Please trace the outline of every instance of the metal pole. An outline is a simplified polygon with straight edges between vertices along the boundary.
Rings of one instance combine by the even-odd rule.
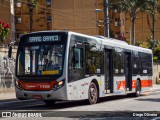
[[[108,0],[104,0],[104,36],[109,38],[109,18],[108,5]]]

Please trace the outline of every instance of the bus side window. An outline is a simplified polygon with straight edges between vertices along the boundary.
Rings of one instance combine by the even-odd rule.
[[[123,52],[119,52],[115,51],[114,54],[114,71],[115,75],[125,74],[124,73],[124,67],[123,56]]]
[[[86,51],[86,56],[85,60],[86,66],[86,74],[102,74],[102,55],[103,55],[101,51],[99,51],[99,49],[95,46],[91,44],[86,44],[85,48],[86,47],[85,51],[86,49],[85,53]]]
[[[68,73],[68,82],[71,82],[79,80],[84,78],[85,74],[84,73],[84,69],[83,62],[84,56],[83,52],[84,54],[83,42],[83,38],[79,36],[72,35],[71,38],[71,40],[69,52],[69,58]]]
[[[80,48],[73,48],[72,51],[72,63],[74,68],[83,68],[83,50]]]
[[[133,53],[133,74],[140,74],[141,65],[140,62],[140,55],[139,57],[138,52],[134,52],[136,53]]]
[[[142,65],[141,74],[144,75],[149,74],[147,75],[152,75],[152,56],[150,54],[146,53],[141,53],[140,51],[141,61]]]

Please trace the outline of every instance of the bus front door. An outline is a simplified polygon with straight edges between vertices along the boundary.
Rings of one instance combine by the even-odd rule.
[[[105,64],[104,65],[105,79],[105,90],[106,92],[104,93],[113,93],[113,53],[112,55],[113,51],[109,49],[105,49],[104,58],[105,56],[104,60]]]
[[[125,52],[125,59],[124,57],[125,61],[124,63],[125,65],[125,73],[126,87],[126,91],[131,91],[132,89],[132,75],[131,62],[131,53],[127,52]]]

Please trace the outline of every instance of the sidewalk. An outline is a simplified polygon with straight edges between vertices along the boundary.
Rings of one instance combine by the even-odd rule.
[[[0,93],[0,100],[7,100],[12,99],[16,99],[16,97],[15,92],[11,92],[7,93]]]
[[[8,93],[0,93],[0,100],[7,100],[12,99],[16,99],[15,92],[10,92]],[[154,84],[153,87],[153,91],[160,91],[160,84]]]
[[[160,89],[160,84],[153,84],[153,91],[159,91]]]

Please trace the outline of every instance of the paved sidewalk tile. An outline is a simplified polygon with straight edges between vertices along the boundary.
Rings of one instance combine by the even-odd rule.
[[[7,99],[5,100],[12,99],[16,99],[15,92],[11,92],[9,93],[0,93],[0,100],[4,100]]]
[[[153,90],[160,90],[160,84],[154,84],[153,86]]]

